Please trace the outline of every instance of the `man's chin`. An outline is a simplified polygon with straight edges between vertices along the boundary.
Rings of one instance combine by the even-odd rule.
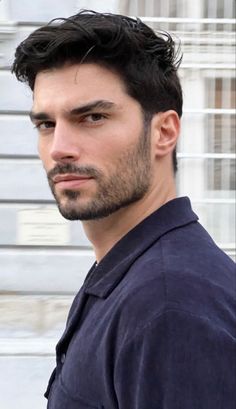
[[[59,211],[64,218],[68,220],[81,220],[80,215],[81,217],[80,211],[78,211],[78,207],[68,206],[68,205],[66,206],[59,203],[58,206]]]
[[[83,208],[78,209],[78,206],[70,206],[66,205],[58,204],[58,208],[62,216],[66,219],[71,221],[80,220],[80,221],[85,220],[90,220],[94,218],[90,211],[89,211],[86,209],[81,209]]]
[[[78,209],[78,206],[63,206],[62,204],[58,204],[58,207],[61,214],[65,219],[72,221],[78,220],[82,221],[97,220],[102,219],[108,216],[112,213],[118,209],[99,208],[86,206],[82,207],[81,205]]]

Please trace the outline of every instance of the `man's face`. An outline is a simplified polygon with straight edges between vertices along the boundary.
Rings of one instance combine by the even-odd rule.
[[[49,184],[58,204],[61,214],[66,218],[72,220],[91,220],[105,217],[126,206],[144,197],[149,188],[151,176],[150,141],[148,125],[144,120],[140,104],[126,93],[123,83],[117,75],[95,64],[65,66],[61,68],[42,72],[37,75],[34,90],[34,101],[31,117],[39,131],[39,153],[47,173]]]

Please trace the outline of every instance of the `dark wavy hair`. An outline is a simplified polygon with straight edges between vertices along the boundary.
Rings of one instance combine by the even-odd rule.
[[[177,72],[182,57],[179,51],[179,47],[175,48],[175,43],[169,33],[163,32],[156,33],[140,20],[121,15],[107,13],[105,14],[89,10],[83,10],[69,18],[63,18],[55,19],[30,34],[16,49],[12,71],[20,81],[27,83],[33,91],[36,76],[39,72],[49,69],[62,67],[65,63],[96,63],[113,71],[120,76],[124,83],[128,94],[140,103],[146,117],[151,118],[153,114],[171,109],[175,110],[181,118],[182,112],[182,91]],[[176,149],[173,153],[173,163],[174,171],[177,171]]]

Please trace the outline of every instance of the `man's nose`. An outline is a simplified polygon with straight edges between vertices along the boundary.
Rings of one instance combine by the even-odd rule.
[[[73,162],[78,160],[80,156],[80,150],[78,146],[78,138],[75,134],[75,129],[71,126],[66,125],[62,124],[57,124],[54,130],[53,143],[51,147],[51,156],[54,161],[60,163],[68,163]]]

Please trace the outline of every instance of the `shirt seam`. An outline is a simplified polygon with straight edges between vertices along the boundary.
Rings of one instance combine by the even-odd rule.
[[[206,321],[207,322],[212,323],[211,319],[205,316],[200,315],[181,308],[176,308],[174,307],[170,306],[168,307],[164,307],[162,311],[159,312],[150,320],[143,326],[139,328],[137,332],[126,340],[122,347],[122,349],[127,347],[130,343],[134,342],[140,335],[144,335],[144,332],[148,329],[154,324],[155,324],[155,321],[160,319],[161,317],[165,318],[168,313],[171,312],[176,312],[183,313],[183,314],[197,318],[202,321]],[[168,330],[168,320],[166,323],[166,327]],[[218,327],[216,328],[222,328],[215,324],[214,326]]]

